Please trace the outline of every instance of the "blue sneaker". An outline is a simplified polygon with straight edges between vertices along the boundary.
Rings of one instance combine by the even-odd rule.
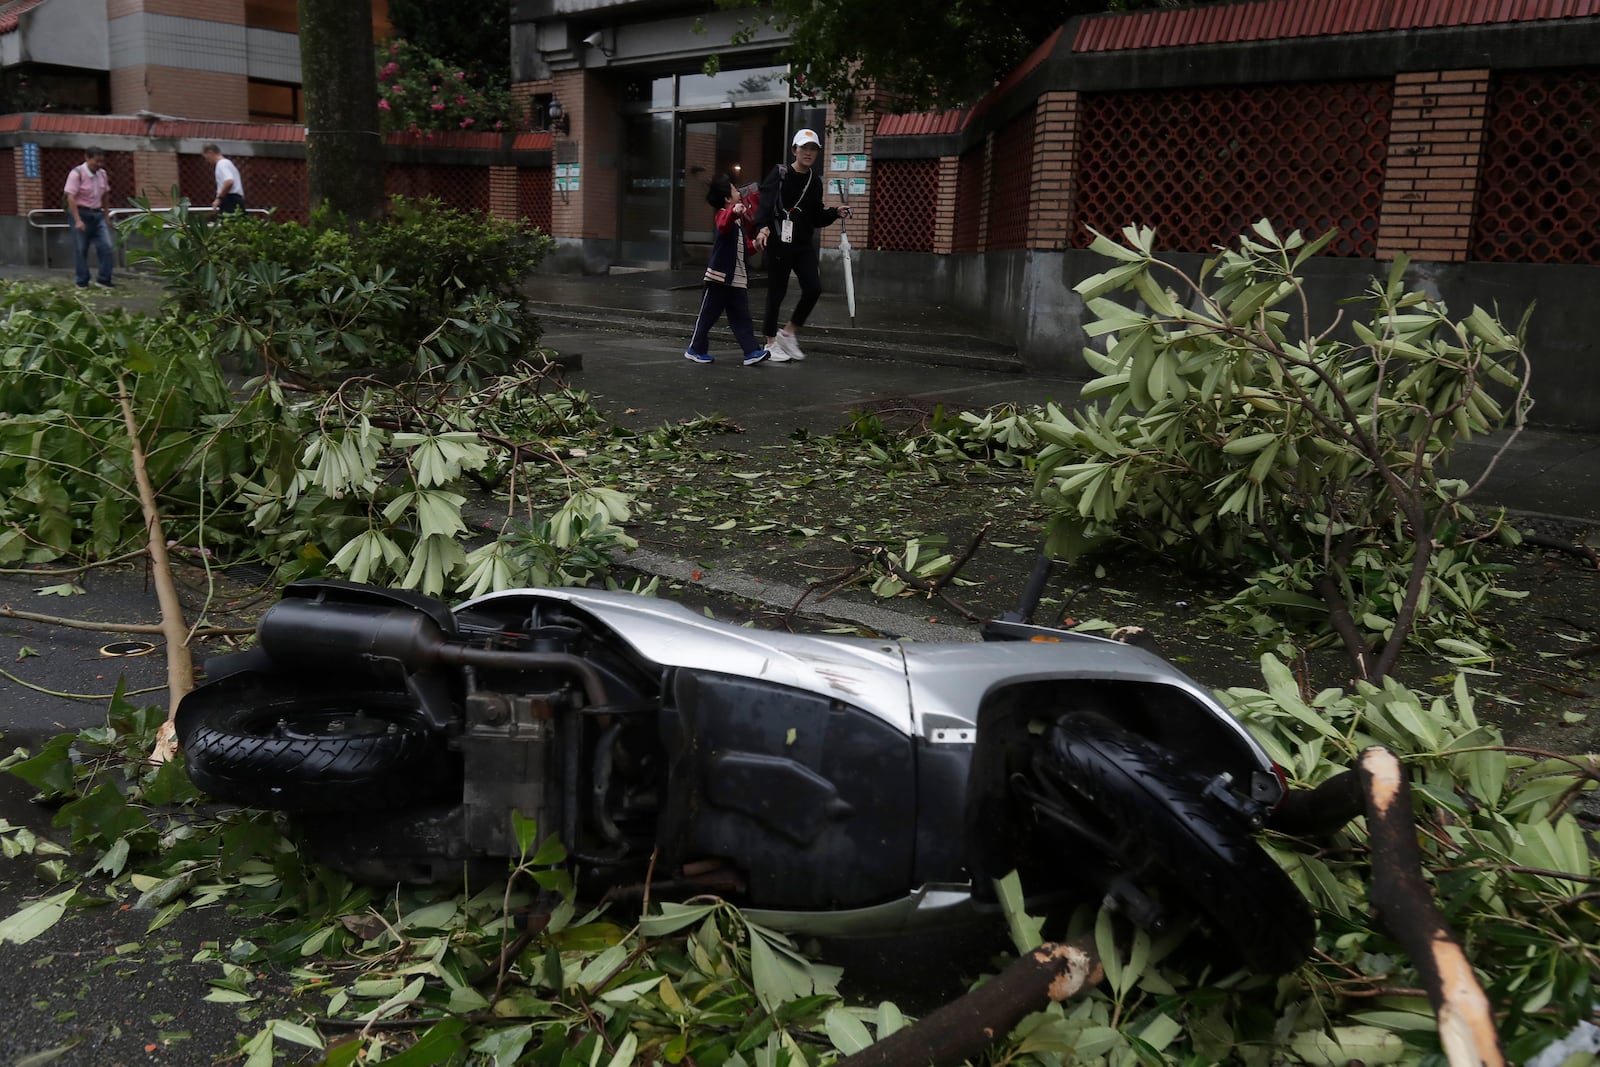
[[[743,366],[753,366],[769,359],[771,354],[768,350],[764,349],[747,354],[743,357]]]
[[[683,357],[697,364],[710,364],[714,362],[713,357],[707,354],[696,353],[691,350],[686,350]]]

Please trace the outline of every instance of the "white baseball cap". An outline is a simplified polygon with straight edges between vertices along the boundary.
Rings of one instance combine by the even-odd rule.
[[[814,130],[808,128],[804,128],[797,131],[792,140],[792,147],[799,147],[807,144],[820,146],[820,139]]]

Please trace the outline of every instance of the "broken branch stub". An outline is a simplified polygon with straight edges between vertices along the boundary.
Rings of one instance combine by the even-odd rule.
[[[1436,904],[1424,877],[1409,784],[1397,756],[1377,745],[1362,752],[1357,765],[1366,799],[1373,877],[1370,899],[1381,921],[1417,967],[1437,1017],[1440,1040],[1451,1067],[1503,1067],[1505,1061],[1489,1002],[1462,948]]]
[[[1061,1002],[1076,997],[1102,980],[1104,973],[1097,955],[1090,945],[1047,942],[1020,957],[997,976],[909,1026],[837,1062],[834,1067],[951,1067],[979,1059],[987,1049],[1005,1037],[1024,1017],[1052,1002]]]

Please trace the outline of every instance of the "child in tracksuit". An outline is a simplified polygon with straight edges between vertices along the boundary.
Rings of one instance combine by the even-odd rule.
[[[743,353],[743,365],[750,366],[769,359],[769,353],[756,338],[748,304],[746,254],[753,247],[746,231],[744,219],[749,210],[729,176],[720,173],[711,183],[706,200],[716,211],[714,236],[708,265],[704,277],[702,302],[685,358],[696,363],[709,364],[713,362],[708,347],[710,330],[726,311],[730,328]]]

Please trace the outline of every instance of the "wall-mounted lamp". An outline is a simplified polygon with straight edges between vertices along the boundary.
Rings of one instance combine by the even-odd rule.
[[[583,38],[583,43],[587,46],[598,49],[606,59],[614,58],[616,51],[614,47],[608,49],[604,43],[604,31],[596,30]]]
[[[558,99],[552,97],[546,108],[547,126],[550,131],[566,135],[570,132],[570,118],[565,112]]]

